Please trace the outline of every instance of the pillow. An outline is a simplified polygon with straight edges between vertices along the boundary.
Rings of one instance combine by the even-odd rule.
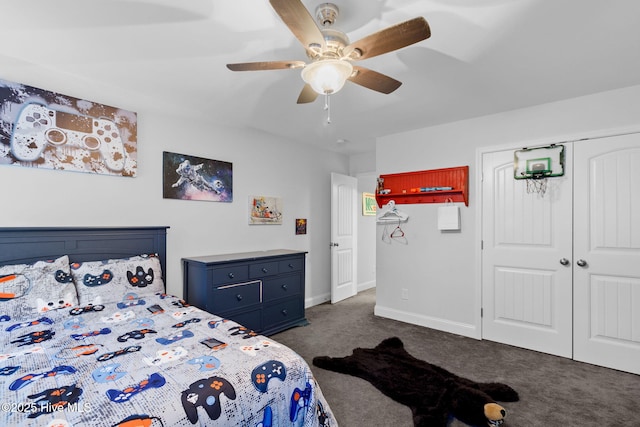
[[[51,310],[75,306],[78,301],[75,287],[71,278],[68,256],[66,255],[54,260],[44,260],[29,264],[8,265],[0,267],[0,315],[7,315],[13,317],[22,317],[35,316]]]
[[[164,293],[165,290],[160,262],[156,254],[141,255],[128,258],[112,259],[71,264],[71,274],[74,279],[80,305],[99,304],[110,302],[124,302],[158,293]]]

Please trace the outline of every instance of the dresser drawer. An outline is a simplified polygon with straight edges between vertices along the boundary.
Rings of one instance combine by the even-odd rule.
[[[305,258],[301,257],[291,259],[282,261],[279,262],[279,272],[284,273],[298,271],[302,270],[304,263],[304,259]]]
[[[249,266],[249,274],[251,279],[255,279],[278,274],[278,261],[271,261],[273,262],[254,263]]]
[[[263,320],[265,325],[274,325],[291,321],[304,317],[304,307],[303,303],[300,299],[294,298],[296,299],[290,299],[277,304],[275,304],[265,308]]]
[[[213,289],[212,297],[209,305],[210,309],[214,314],[239,310],[257,304],[261,303],[261,281],[253,281],[251,282],[222,286],[217,287]]]
[[[301,274],[294,274],[290,275],[286,275],[263,280],[263,289],[264,301],[270,301],[300,294],[301,290]]]
[[[249,278],[249,265],[244,264],[230,266],[217,268],[210,270],[210,274],[212,274],[212,284],[217,285],[234,282],[247,281]]]
[[[253,331],[260,331],[262,328],[262,313],[261,309],[244,312],[234,313],[228,315],[223,315],[224,318],[230,319],[249,329]]]

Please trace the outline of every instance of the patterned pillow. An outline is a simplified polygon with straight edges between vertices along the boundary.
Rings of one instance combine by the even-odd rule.
[[[32,264],[7,265],[0,267],[0,316],[5,315],[12,317],[28,317],[44,313],[50,310],[75,306],[78,301],[75,287],[71,278],[68,256],[64,255],[58,259],[38,261]]]
[[[99,304],[110,302],[121,302],[134,301],[145,296],[165,291],[160,262],[156,254],[150,255],[141,255],[128,258],[103,260],[71,264],[71,273],[75,282],[80,305]]]

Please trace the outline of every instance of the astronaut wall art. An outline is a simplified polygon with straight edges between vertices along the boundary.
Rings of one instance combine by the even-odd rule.
[[[232,187],[232,163],[175,153],[163,152],[163,198],[169,198],[187,200],[195,200],[225,202],[232,202],[233,198]]]

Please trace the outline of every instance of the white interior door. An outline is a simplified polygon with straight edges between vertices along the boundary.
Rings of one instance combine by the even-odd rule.
[[[484,153],[482,160],[483,169],[482,184],[482,338],[565,357],[572,357],[572,275],[570,261],[572,257],[572,196],[571,165],[565,165],[565,176],[549,179],[546,192],[543,197],[526,192],[526,182],[514,179],[514,150]],[[567,159],[571,157],[571,145],[565,147]]]
[[[640,374],[640,134],[632,134],[576,143],[574,147],[575,210],[574,271],[574,359],[586,362]]]
[[[331,302],[334,303],[355,295],[357,291],[357,250],[356,246],[357,238],[357,211],[358,202],[357,181],[355,177],[332,173],[331,178],[332,195],[331,202]]]

